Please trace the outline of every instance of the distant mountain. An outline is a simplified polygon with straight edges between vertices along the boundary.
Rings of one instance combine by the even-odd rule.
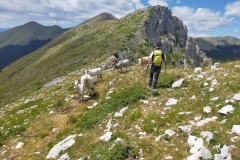
[[[0,33],[0,70],[12,63],[14,61],[36,50],[44,45],[61,34],[67,30],[55,25],[56,26],[44,26],[39,24],[35,22],[30,22],[23,25],[19,26],[13,28]]]
[[[198,46],[199,46],[200,50],[204,51],[207,55],[209,57],[215,60],[216,61],[224,61],[231,60],[240,59],[240,39],[234,38],[236,37],[227,36],[225,37],[201,37],[195,38],[195,41]]]

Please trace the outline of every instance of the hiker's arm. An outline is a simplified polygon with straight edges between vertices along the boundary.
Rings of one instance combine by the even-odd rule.
[[[153,51],[152,51],[149,57],[149,59],[148,66],[152,64],[152,61]]]

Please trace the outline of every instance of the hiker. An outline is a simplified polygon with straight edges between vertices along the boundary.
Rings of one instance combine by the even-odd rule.
[[[161,50],[161,42],[157,42],[156,45],[156,49],[154,49],[151,53],[149,57],[149,61],[148,66],[151,65],[150,75],[149,77],[148,86],[153,89],[155,90],[157,86],[158,78],[160,74],[161,70],[162,61],[163,59],[166,63],[166,57],[165,53]]]

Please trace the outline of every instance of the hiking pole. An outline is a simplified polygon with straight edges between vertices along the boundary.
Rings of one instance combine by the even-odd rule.
[[[164,84],[166,81],[166,59],[165,62],[165,77]]]

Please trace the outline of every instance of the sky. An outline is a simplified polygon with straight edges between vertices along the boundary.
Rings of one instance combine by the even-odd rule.
[[[159,5],[168,7],[172,12],[173,15],[181,19],[188,29],[188,36],[194,37],[211,36],[233,36],[240,39],[240,0],[69,0],[65,1],[61,0],[0,0],[0,28],[12,28],[33,21],[37,22],[45,26],[57,25],[66,28],[73,27],[87,20],[104,12],[109,13],[118,18],[121,18],[139,9],[151,6]]]

